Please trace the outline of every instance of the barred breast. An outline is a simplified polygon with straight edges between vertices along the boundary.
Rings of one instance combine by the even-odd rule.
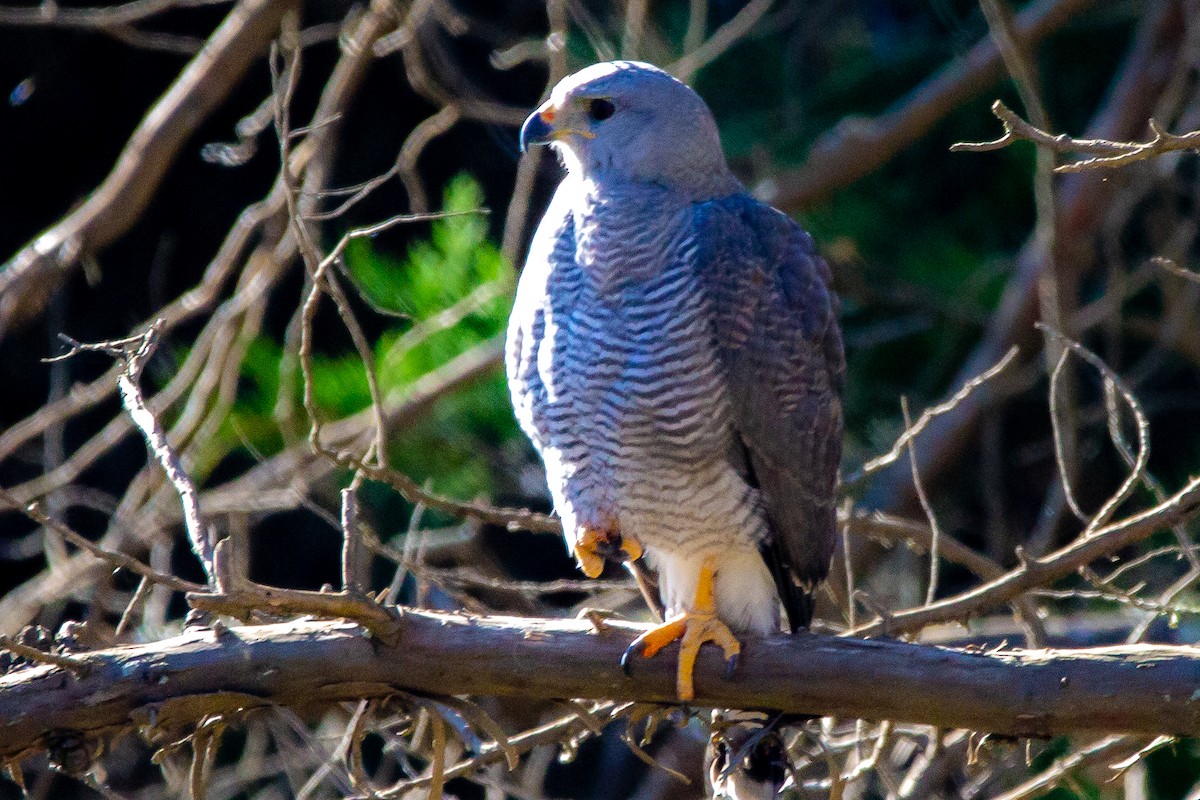
[[[727,391],[714,340],[711,311],[692,264],[691,207],[668,194],[643,188],[623,195],[607,185],[603,200],[586,191],[574,193],[575,203],[558,217],[544,275],[526,270],[517,302],[526,320],[521,332],[510,336],[509,369],[519,418],[545,459],[551,491],[569,537],[581,526],[602,526],[611,520],[639,539],[660,571],[666,603],[693,593],[698,560],[711,553],[742,554],[759,583],[766,574],[756,548],[768,530],[758,494],[737,471],[730,455],[735,452]],[[758,599],[757,617],[774,615],[776,602],[766,575],[768,600]],[[769,621],[742,626],[764,628]]]

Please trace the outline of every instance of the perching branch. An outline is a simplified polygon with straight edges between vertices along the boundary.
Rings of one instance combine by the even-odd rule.
[[[360,626],[343,622],[296,621],[274,625],[190,630],[172,639],[74,655],[87,674],[76,677],[53,665],[28,666],[0,678],[0,756],[11,757],[44,748],[55,733],[70,729],[83,737],[138,726],[153,734],[191,725],[207,715],[231,715],[274,704],[296,707],[319,707],[343,701],[386,697],[400,691],[437,695],[495,695],[537,699],[609,699],[656,703],[675,702],[674,648],[657,658],[634,662],[632,678],[624,676],[618,662],[623,650],[644,626],[610,623],[598,632],[588,621],[471,616],[406,609],[395,622],[398,645],[392,646],[371,639]],[[1200,649],[1184,646],[1123,646],[1071,651],[966,651],[891,641],[867,641],[813,635],[747,640],[738,675],[725,681],[719,651],[703,650],[697,669],[698,705],[772,709],[797,713],[904,720],[947,728],[965,728],[1017,736],[1043,737],[1086,730],[1179,735],[1200,734],[1200,704],[1192,699],[1200,688]]]

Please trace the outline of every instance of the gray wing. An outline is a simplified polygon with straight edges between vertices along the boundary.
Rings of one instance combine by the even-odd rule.
[[[810,622],[813,589],[827,574],[836,539],[836,492],[843,431],[841,396],[845,363],[830,272],[807,234],[787,216],[743,194],[699,204],[696,208],[696,268],[712,307],[717,348],[728,378],[733,422],[742,448],[731,456],[748,480],[762,492],[772,536],[762,552],[774,576],[794,631]]]

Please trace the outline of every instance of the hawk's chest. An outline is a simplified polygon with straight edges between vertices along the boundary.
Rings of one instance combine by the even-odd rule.
[[[668,193],[649,187],[601,190],[586,182],[572,210],[574,262],[599,294],[612,296],[614,302],[632,299],[617,297],[621,293],[655,281],[667,270],[677,266],[687,254],[681,252],[693,230],[691,205]]]
[[[615,462],[634,457],[672,460],[694,456],[697,442],[720,443],[728,424],[724,379],[716,354],[711,309],[691,261],[690,208],[645,201],[636,205],[598,203],[575,215],[573,292],[553,313],[559,322],[553,333],[549,373],[559,399],[570,407],[574,431],[593,452]]]

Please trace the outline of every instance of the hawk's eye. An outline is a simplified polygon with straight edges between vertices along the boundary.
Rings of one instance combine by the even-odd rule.
[[[600,98],[590,100],[588,108],[588,114],[591,119],[595,121],[600,121],[610,118],[615,112],[615,105],[609,100]]]

